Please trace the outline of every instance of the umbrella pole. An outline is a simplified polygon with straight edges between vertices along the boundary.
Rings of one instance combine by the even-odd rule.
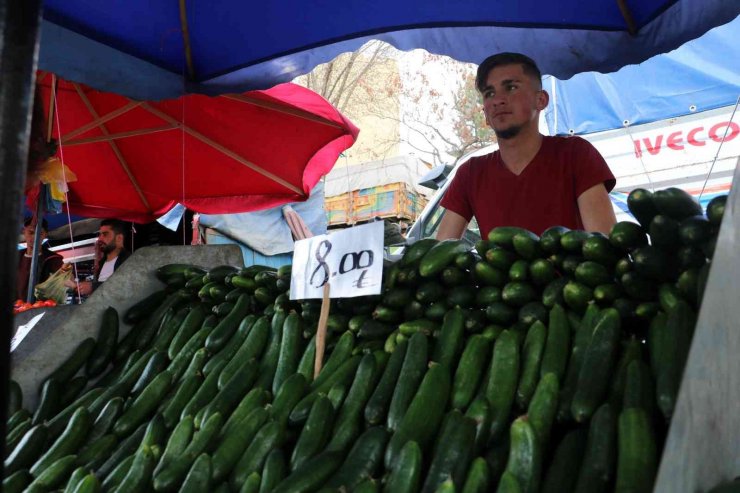
[[[36,69],[41,13],[41,0],[8,1],[0,0],[0,208],[4,224],[0,229],[0,340],[2,345],[0,349],[0,436],[6,436],[8,382],[10,367],[10,341],[14,328],[14,321],[11,308],[14,295],[17,270],[17,234],[20,228],[21,207],[29,148],[30,125],[33,100],[33,83]],[[4,457],[5,440],[0,440],[0,452]],[[5,476],[1,472],[4,464],[0,463],[0,476]]]
[[[29,280],[26,298],[26,302],[33,303],[35,300],[34,288],[38,277],[39,257],[39,253],[41,245],[41,238],[43,206],[43,197],[46,191],[46,185],[40,183],[39,188],[39,194],[36,213],[36,220],[34,237],[34,241],[32,249],[32,255],[29,276]]]

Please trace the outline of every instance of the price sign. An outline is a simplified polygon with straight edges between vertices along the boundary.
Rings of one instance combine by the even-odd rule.
[[[352,228],[345,229],[329,235],[317,236],[296,242],[293,259],[290,296],[291,300],[322,298],[324,285],[329,284],[331,288],[331,297],[354,297],[381,293],[383,257],[383,237],[384,231],[383,222],[379,221]]]

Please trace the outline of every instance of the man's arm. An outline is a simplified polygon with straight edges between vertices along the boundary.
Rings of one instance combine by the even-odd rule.
[[[608,235],[613,225],[617,222],[612,205],[605,187],[601,182],[583,192],[577,200],[582,222],[586,231],[601,232]]]
[[[452,239],[457,239],[461,238],[464,231],[467,226],[468,222],[464,217],[450,210],[445,210],[436,237],[437,240]]]

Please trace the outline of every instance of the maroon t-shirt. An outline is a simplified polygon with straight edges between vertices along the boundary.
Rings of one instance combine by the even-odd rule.
[[[515,175],[503,163],[499,151],[471,159],[459,167],[441,202],[442,206],[470,220],[475,215],[483,238],[496,226],[516,226],[525,228],[537,234],[554,225],[561,225],[573,229],[584,229],[576,200],[585,191],[597,184],[603,183],[608,191],[612,191],[616,181],[604,159],[589,142],[579,137],[551,137],[545,136],[539,151],[519,176]]]

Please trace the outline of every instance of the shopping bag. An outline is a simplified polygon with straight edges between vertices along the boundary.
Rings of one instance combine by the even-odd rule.
[[[64,304],[66,301],[66,294],[67,288],[65,285],[65,281],[72,279],[72,271],[71,266],[67,264],[54,273],[45,281],[36,285],[34,289],[34,294],[37,300],[53,300],[58,304]]]

